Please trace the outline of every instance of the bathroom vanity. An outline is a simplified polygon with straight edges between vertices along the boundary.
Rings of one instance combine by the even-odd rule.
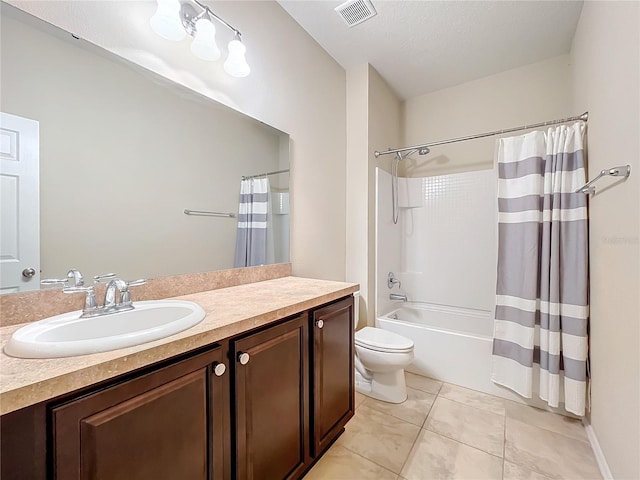
[[[202,479],[299,479],[339,435],[354,412],[353,369],[353,294],[358,285],[288,277],[188,295],[179,298],[198,302],[208,314],[201,324],[171,337],[135,347],[79,357],[41,360],[16,359],[2,355],[2,415],[0,419],[1,465],[0,477],[8,479]],[[3,342],[15,327],[2,328]]]

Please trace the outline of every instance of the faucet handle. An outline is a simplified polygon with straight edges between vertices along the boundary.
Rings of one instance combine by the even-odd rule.
[[[51,278],[53,279],[44,279],[40,281],[40,285],[42,286],[63,285],[61,286],[66,287],[70,284],[69,283],[68,279],[55,279]]]
[[[94,288],[93,286],[70,286],[62,289],[62,292],[67,294],[80,293],[86,293],[84,312],[86,312],[91,309],[95,309],[98,306]]]
[[[128,282],[125,282],[126,290],[121,291],[121,305],[126,306],[130,306],[132,302],[131,295],[129,291],[129,287],[141,286],[147,283],[147,279],[139,279]]]
[[[93,282],[94,284],[105,283],[109,280],[116,278],[116,274],[114,273],[109,273],[107,274],[97,275],[93,277]]]

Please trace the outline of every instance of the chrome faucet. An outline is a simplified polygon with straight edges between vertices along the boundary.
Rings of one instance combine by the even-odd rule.
[[[72,269],[68,271],[67,276],[68,279],[74,279],[74,286],[79,287],[85,286],[84,285],[84,279],[80,271],[76,269]]]
[[[105,294],[103,308],[113,310],[117,308],[124,310],[131,305],[130,295],[127,282],[119,278],[114,278],[108,282],[105,290]],[[116,289],[120,294],[120,302],[116,304]]]
[[[389,295],[389,299],[392,300],[396,300],[406,302],[408,301],[407,296],[403,294],[398,294],[392,293]]]
[[[67,278],[61,279],[56,278],[44,279],[40,281],[41,286],[57,285],[61,285],[65,287],[69,287],[69,280],[73,279],[75,284],[71,285],[75,287],[80,287],[84,286],[84,279],[80,271],[76,269],[70,269],[67,274]]]
[[[129,282],[123,280],[118,278],[113,278],[107,285],[105,292],[105,297],[104,304],[102,308],[106,311],[119,311],[130,310],[134,308],[131,300],[131,296],[129,291],[129,287],[142,285],[146,283],[146,279],[141,279]],[[118,291],[120,295],[120,302],[116,304],[116,291]]]
[[[85,305],[80,318],[86,318],[100,316],[122,311],[130,310],[134,308],[129,291],[129,287],[142,285],[146,283],[146,279],[141,279],[129,282],[116,277],[114,273],[96,276],[94,278],[94,284],[98,284],[108,280],[108,282],[105,292],[105,298],[103,306],[99,306],[96,297],[94,286],[84,286],[82,282],[82,276],[78,270],[69,271],[69,278],[76,278],[76,286],[65,287],[61,290],[66,294],[79,293],[86,293]],[[116,291],[119,291],[119,302],[116,301]],[[72,271],[77,273],[72,275]],[[80,282],[77,281],[79,276]]]

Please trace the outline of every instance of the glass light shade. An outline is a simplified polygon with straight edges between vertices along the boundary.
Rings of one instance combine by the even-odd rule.
[[[194,39],[191,45],[191,50],[194,55],[204,60],[211,61],[219,60],[221,53],[215,41],[216,28],[209,19],[201,18],[195,23],[196,31]]]
[[[246,61],[245,56],[246,48],[239,39],[235,39],[229,42],[228,47],[229,55],[224,64],[225,71],[230,75],[236,77],[243,77],[248,76],[250,72],[250,68]]]
[[[179,16],[180,4],[178,0],[157,0],[157,11],[150,20],[150,24],[154,32],[165,39],[173,41],[180,41],[186,36],[186,32],[182,24]]]

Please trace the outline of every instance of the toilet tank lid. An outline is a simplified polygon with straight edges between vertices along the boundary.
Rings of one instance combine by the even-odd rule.
[[[355,333],[355,343],[364,347],[369,346],[375,348],[393,350],[405,350],[412,349],[414,345],[413,341],[396,333],[378,328],[370,327],[365,327]]]

